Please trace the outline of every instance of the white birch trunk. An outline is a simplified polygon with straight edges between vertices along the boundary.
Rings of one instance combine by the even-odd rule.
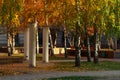
[[[98,38],[98,34],[96,29],[95,32],[96,30],[95,35],[95,50],[94,59],[94,63],[98,63],[98,45],[99,47]]]
[[[36,39],[37,43],[36,41],[36,47],[37,51],[36,51],[38,55],[39,53],[39,43],[38,32],[38,27],[36,30]]]
[[[11,37],[9,33],[7,33],[7,42],[8,52],[8,56],[11,56],[12,54],[11,44],[12,42],[11,41]]]
[[[68,57],[67,52],[67,37],[66,26],[64,24],[64,45],[65,55],[64,53],[65,57],[66,59]],[[66,20],[64,23],[66,24]]]
[[[76,0],[76,7],[77,15],[78,19],[77,17],[76,28],[76,37],[75,35],[76,40],[75,44],[76,52],[75,65],[76,67],[80,67],[81,63],[81,47],[80,40],[81,42],[81,37],[80,26],[81,28],[80,23],[80,7],[79,3],[80,5],[80,0]]]
[[[30,39],[29,44],[29,59],[30,57],[29,62],[30,60],[29,65],[31,67],[36,67],[36,33],[37,21],[33,24],[32,25],[31,27],[30,25],[30,34],[29,41]]]
[[[12,46],[13,54],[16,54],[15,45],[15,36],[13,34],[12,39]]]
[[[48,63],[49,61],[49,51],[48,53],[49,49],[48,44],[49,39],[48,34],[49,36],[49,28],[48,27],[44,27],[43,30],[43,62]]]
[[[29,60],[29,26],[24,32],[24,54],[25,60]]]
[[[50,55],[53,56],[54,55],[54,51],[52,38],[51,33],[49,28],[49,34],[50,42],[50,46],[51,50]]]
[[[95,57],[98,57],[98,43],[96,41],[95,48]]]
[[[91,62],[91,51],[90,46],[90,42],[88,34],[87,35],[87,50],[88,52],[87,57],[87,61],[90,62]]]

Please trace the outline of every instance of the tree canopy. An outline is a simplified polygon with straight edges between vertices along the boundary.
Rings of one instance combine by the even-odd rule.
[[[18,28],[22,28],[28,26],[29,23],[35,21],[36,18],[40,26],[45,26],[45,22],[47,19],[48,26],[50,26],[60,24],[65,24],[67,28],[68,29],[75,30],[75,23],[78,17],[77,15],[76,8],[76,0],[1,0],[0,5],[0,24],[4,25],[8,25],[12,27],[10,28],[13,29],[19,26],[21,26]],[[85,26],[90,27],[94,25],[92,24],[96,24],[102,33],[104,33],[109,37],[114,36],[118,37],[120,35],[118,35],[120,31],[120,9],[120,1],[118,0],[80,0],[79,6],[80,8],[80,19],[81,31],[84,31],[84,28]]]

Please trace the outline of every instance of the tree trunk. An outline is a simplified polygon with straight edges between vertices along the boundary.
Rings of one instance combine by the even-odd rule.
[[[80,30],[80,23],[78,21],[76,24],[76,29],[75,42],[75,48],[76,52],[75,59],[75,67],[80,67],[81,65],[81,43]]]
[[[65,54],[65,58],[67,58],[68,57],[67,52],[67,45],[66,41],[67,39],[67,35],[65,25],[64,27],[64,46]]]
[[[74,40],[76,40],[75,44],[76,54],[75,61],[75,65],[76,67],[80,67],[81,63],[81,48],[80,39],[81,41],[80,37],[81,33],[80,35],[80,0],[76,0],[76,5],[77,17],[76,26],[75,24],[76,29],[76,33],[75,37],[76,39]]]
[[[119,10],[119,2],[120,1],[116,0],[115,13],[115,25],[118,26],[119,26],[119,22],[120,24],[119,19],[119,13],[120,15]]]
[[[98,63],[98,45],[99,47],[98,38],[98,31],[96,27],[95,28],[95,34],[94,32],[95,40],[95,48],[94,59],[94,63]]]
[[[116,0],[115,13],[115,24],[117,27],[120,26],[119,17],[119,13],[120,15],[119,10],[119,2],[120,1]],[[115,50],[117,50],[117,38],[115,38]]]
[[[11,33],[7,33],[7,42],[8,52],[8,56],[11,56],[13,52],[12,47],[12,38],[10,34]]]
[[[49,32],[50,44],[51,51],[50,55],[53,56],[54,56],[54,54],[53,43],[51,33],[50,29],[49,28]]]
[[[29,47],[29,53],[30,51],[29,55],[29,59],[30,57],[29,62],[30,60],[29,66],[32,67],[36,67],[36,31],[37,25],[37,21],[35,21],[35,23],[30,26],[30,34],[29,41],[30,39],[29,44],[30,44]]]
[[[91,54],[90,45],[90,41],[89,36],[87,30],[87,26],[85,26],[85,31],[87,42],[87,61],[90,62],[91,62]]]
[[[63,4],[65,5],[63,5],[64,13],[63,11],[64,16],[63,14],[64,22],[63,26],[64,28],[64,50],[65,52],[64,55],[66,59],[68,57],[67,52],[67,47],[66,43],[67,37],[66,25],[67,25],[66,21],[66,17],[67,11],[66,12],[67,6],[66,0]]]
[[[12,35],[12,54],[13,54],[17,53],[15,51],[15,35]]]
[[[11,29],[11,33],[8,28],[7,26],[7,42],[8,52],[8,56],[11,56],[15,51],[15,37],[12,30]]]
[[[10,29],[10,26],[7,26],[7,44],[8,52],[8,56],[11,56],[15,51],[15,35],[12,33],[14,33],[13,29]]]
[[[39,37],[38,32],[38,28],[37,26],[36,33],[36,53],[39,54],[39,40],[38,35]]]
[[[76,52],[75,59],[75,67],[80,67],[81,63],[81,48],[80,41],[80,37],[77,37],[77,35],[75,40],[76,40],[75,48]]]
[[[115,39],[114,46],[114,50],[117,50],[117,38],[113,38]]]
[[[53,46],[55,49],[57,45],[57,41],[56,43],[57,39],[57,35],[58,36],[56,31],[55,36],[53,39]]]
[[[57,35],[57,31],[54,31],[54,33],[52,32],[53,33],[52,36],[53,48],[56,47],[56,43]]]
[[[90,62],[91,62],[91,56],[90,43],[89,36],[87,34],[87,61]]]

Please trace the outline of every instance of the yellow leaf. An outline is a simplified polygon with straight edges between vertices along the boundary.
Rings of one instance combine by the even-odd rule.
[[[30,18],[29,17],[28,22],[31,22],[33,20]]]

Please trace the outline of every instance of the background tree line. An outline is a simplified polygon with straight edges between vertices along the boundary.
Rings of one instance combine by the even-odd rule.
[[[91,62],[91,58],[90,43],[89,39],[91,35],[89,31],[90,28],[93,28],[94,36],[94,45],[95,49],[94,58],[94,63],[98,63],[98,54],[99,42],[101,34],[105,34],[109,40],[113,36],[116,40],[119,36],[120,32],[120,1],[118,0],[72,0],[1,0],[0,3],[0,22],[1,26],[3,26],[7,28],[8,44],[8,53],[9,57],[13,52],[14,48],[13,40],[14,42],[14,36],[20,31],[22,31],[30,25],[30,24],[35,23],[35,25],[40,25],[40,27],[49,27],[57,25],[56,27],[61,26],[65,27],[64,28],[64,36],[65,56],[67,59],[66,40],[66,39],[68,31],[72,31],[74,34],[75,39],[75,44],[74,44],[76,52],[75,65],[76,66],[80,66],[81,62],[80,63],[81,55],[81,43],[82,39],[86,38],[87,42],[87,47],[88,57],[87,55],[88,62]],[[53,47],[52,45],[51,48]]]

